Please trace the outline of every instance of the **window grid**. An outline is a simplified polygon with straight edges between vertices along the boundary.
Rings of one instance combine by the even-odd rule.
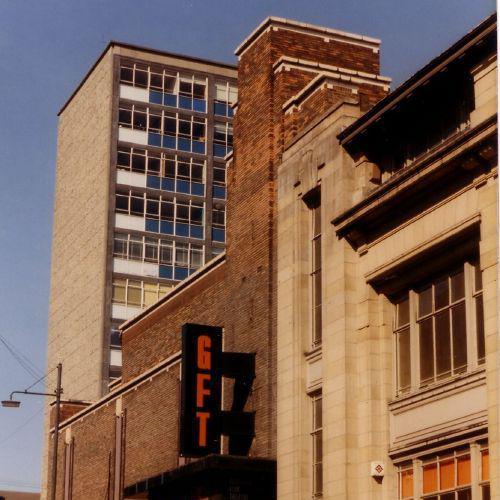
[[[214,122],[213,139],[213,154],[215,157],[219,157],[223,158],[232,151],[233,143],[233,128],[232,124],[224,122]]]
[[[145,217],[145,231],[202,239],[204,231],[204,224],[203,220],[204,212],[204,203],[191,200],[180,200],[163,196],[154,197],[146,193],[142,193],[131,190],[119,190],[116,194],[116,212],[136,216]]]
[[[149,90],[149,101],[153,103],[205,113],[207,109],[206,103],[207,99],[206,95],[207,91],[207,78],[193,74],[189,75],[154,67],[139,63],[127,62],[123,62],[120,71],[120,83],[142,88]]]
[[[464,271],[463,267],[454,273],[435,280],[431,285],[418,293],[418,307],[417,320],[420,338],[421,349],[425,349],[421,356],[420,368],[421,372],[421,385],[429,384],[467,370],[467,351],[465,309],[465,292]],[[433,337],[429,343],[429,336]]]
[[[323,473],[322,432],[322,392],[318,392],[311,395],[312,411],[312,426],[311,430],[312,446],[312,497],[317,498],[322,496],[323,486]]]
[[[126,147],[120,145],[117,156],[117,169],[145,174],[147,175],[147,188],[157,189],[199,196],[205,196],[205,181],[206,161],[187,156],[156,152],[138,148]]]
[[[422,498],[431,500],[465,500],[470,498],[471,488],[471,459],[469,451],[455,452],[451,454],[443,455],[439,455],[423,462],[422,467],[422,472],[423,476],[422,483]]]
[[[395,305],[394,324],[397,394],[405,393],[472,370],[479,364],[484,363],[484,339],[480,273],[477,265],[465,262],[461,267],[416,289],[411,289],[399,298]]]
[[[204,246],[190,243],[183,243],[144,236],[134,235],[127,233],[115,233],[114,238],[114,249],[113,253],[114,257],[123,259],[156,264],[160,265],[160,277],[179,280],[183,279],[200,267],[204,264]]]
[[[143,308],[151,305],[164,296],[173,288],[173,285],[145,282],[141,280],[137,280],[126,278],[117,278],[113,278],[112,293],[112,302],[116,304],[122,304],[126,306],[138,307]]]
[[[148,145],[201,154],[206,154],[206,119],[190,115],[162,110],[153,110],[144,105],[128,104],[121,103],[119,110],[119,126],[135,130],[148,132]]]
[[[471,457],[476,455],[477,444],[472,444],[462,449],[451,450],[434,455],[425,457],[421,460],[416,458],[411,462],[403,462],[398,467],[398,500],[424,499],[429,500],[470,500],[473,489],[479,488],[482,500],[489,500],[488,448],[482,447],[478,456],[478,462]],[[472,471],[473,467],[477,468],[477,475]]]

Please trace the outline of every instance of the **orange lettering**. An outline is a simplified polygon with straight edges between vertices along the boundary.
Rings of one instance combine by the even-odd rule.
[[[205,388],[205,381],[210,381],[212,375],[208,374],[198,373],[197,376],[197,386],[196,401],[197,407],[202,408],[204,407],[204,396],[210,396],[210,388]]]
[[[197,345],[197,360],[198,368],[210,370],[211,368],[211,359],[210,352],[211,342],[211,338],[205,335],[198,336]]]
[[[198,444],[203,447],[207,445],[207,422],[211,415],[207,412],[196,412],[196,416],[199,420],[199,427]]]

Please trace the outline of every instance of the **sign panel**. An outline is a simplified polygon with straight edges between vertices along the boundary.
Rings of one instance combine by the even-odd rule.
[[[182,331],[182,371],[181,394],[180,439],[180,455],[188,457],[197,457],[220,452],[221,370],[222,340],[222,328],[195,324],[184,324]]]

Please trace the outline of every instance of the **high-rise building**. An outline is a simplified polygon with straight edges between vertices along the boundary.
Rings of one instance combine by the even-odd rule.
[[[111,41],[59,114],[59,124],[52,263],[52,276],[49,330],[48,369],[60,362],[64,363],[64,389],[67,397],[93,401],[108,391],[108,383],[120,376],[121,366],[120,340],[115,327],[162,297],[170,289],[225,248],[225,157],[232,149],[232,105],[237,101],[236,70],[234,66]]]

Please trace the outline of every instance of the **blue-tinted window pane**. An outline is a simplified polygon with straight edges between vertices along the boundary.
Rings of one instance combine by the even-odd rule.
[[[191,184],[191,194],[201,196],[205,195],[204,194],[204,184],[200,183],[196,183],[194,182],[192,183]]]
[[[206,101],[202,99],[198,99],[194,98],[193,101],[193,108],[195,111],[202,112],[206,112]]]
[[[228,146],[226,154],[231,153],[232,153],[233,149],[233,148],[232,146]]]
[[[172,279],[172,266],[159,265],[159,276],[162,278],[168,279]]]
[[[227,116],[231,118],[234,116],[234,111],[232,107],[228,106],[228,111],[227,109],[228,113]]]
[[[171,94],[165,93],[164,96],[164,105],[168,106],[177,107],[177,97],[175,94]]]
[[[215,241],[220,242],[224,242],[225,240],[225,230],[221,229],[217,229],[213,228],[212,231],[212,239]]]
[[[192,99],[188,97],[183,96],[179,96],[179,107],[184,109],[188,109],[191,110],[192,108]]]
[[[182,151],[191,151],[191,142],[190,140],[185,138],[179,137],[178,140],[178,149]]]
[[[225,199],[226,195],[226,191],[225,187],[219,186],[213,186],[213,197],[216,198],[221,199]]]
[[[193,152],[201,154],[205,154],[205,142],[201,141],[197,141],[193,140],[192,142]]]
[[[215,102],[214,105],[214,114],[222,116],[226,116],[226,111],[227,107],[226,104],[218,102]]]
[[[175,234],[179,236],[183,236],[188,237],[189,235],[189,224],[180,223],[176,223],[176,232]]]
[[[188,268],[180,267],[176,267],[175,270],[174,279],[178,280],[182,280],[186,278],[188,275]]]
[[[194,238],[198,238],[201,239],[203,238],[203,226],[190,225],[190,236]]]
[[[159,189],[161,188],[161,181],[160,177],[149,175],[147,175],[147,186],[148,188]]]
[[[161,182],[161,189],[174,192],[175,188],[174,183],[174,179],[168,178],[163,178]]]
[[[181,193],[190,194],[190,183],[189,181],[181,180],[177,180],[177,186],[176,191],[177,191]]]
[[[151,90],[149,93],[149,100],[151,103],[160,104],[160,105],[163,104],[163,94],[162,92],[154,91]]]
[[[169,221],[160,221],[160,232],[164,234],[173,234],[173,223]]]
[[[218,144],[214,144],[213,147],[213,155],[219,157],[225,157],[226,155],[226,147],[222,145]]]
[[[149,133],[148,136],[148,144],[151,145],[159,147],[161,147],[161,135],[159,134],[153,133]]]
[[[168,148],[175,149],[176,147],[176,140],[175,136],[171,136],[165,135],[163,137],[163,147]]]
[[[158,232],[159,230],[159,222],[158,220],[150,219],[146,219],[146,223],[145,227],[146,231],[154,232]]]

